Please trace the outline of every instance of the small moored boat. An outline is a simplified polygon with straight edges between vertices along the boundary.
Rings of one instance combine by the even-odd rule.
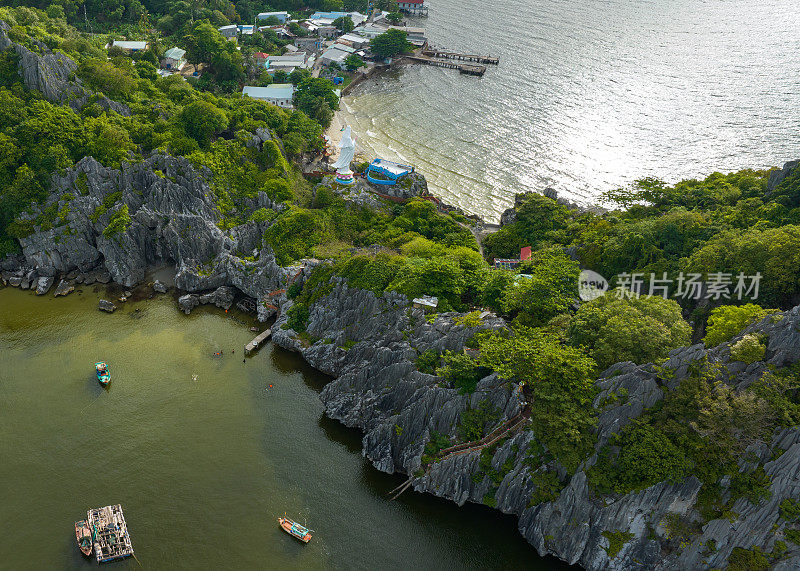
[[[108,384],[111,380],[110,373],[108,367],[105,362],[96,362],[96,373],[98,381],[104,386]]]
[[[307,544],[312,537],[313,530],[311,530],[299,524],[284,516],[277,519],[280,526],[285,532],[302,541]]]
[[[85,520],[75,521],[76,541],[81,552],[87,557],[91,555],[92,551],[92,536],[88,525]]]

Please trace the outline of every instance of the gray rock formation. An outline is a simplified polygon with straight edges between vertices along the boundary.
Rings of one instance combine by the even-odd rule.
[[[181,310],[188,315],[196,307],[200,305],[199,296],[195,294],[187,294],[182,296],[178,300],[178,304]]]
[[[54,292],[55,297],[61,296],[65,296],[74,291],[73,283],[67,280],[63,279],[58,283]]]
[[[36,295],[45,295],[51,288],[54,282],[54,278],[50,276],[43,276],[39,277],[36,283]]]
[[[778,506],[783,499],[800,497],[800,426],[777,431],[771,442],[748,450],[763,462],[771,483],[771,497],[755,505],[743,497],[734,504],[735,520],[710,520],[699,531],[676,541],[673,526],[699,519],[697,503],[702,484],[693,476],[679,483],[665,482],[617,497],[599,497],[589,488],[585,470],[596,462],[596,454],[570,475],[557,465],[531,463],[528,451],[538,444],[533,430],[526,425],[489,449],[491,467],[500,479],[496,486],[481,472],[481,449],[450,455],[426,467],[421,456],[434,431],[455,441],[462,412],[485,400],[496,413],[496,427],[515,417],[524,407],[524,396],[517,386],[500,382],[493,375],[482,380],[471,397],[443,384],[440,378],[417,371],[416,356],[427,349],[460,351],[476,330],[504,328],[503,320],[491,316],[472,329],[459,324],[459,314],[441,314],[431,323],[401,295],[387,293],[381,296],[351,288],[335,277],[331,292],[312,305],[304,337],[284,327],[292,300],[280,299],[281,313],[272,330],[276,344],[301,353],[312,366],[335,377],[320,394],[328,416],[363,431],[363,453],[378,470],[412,475],[412,488],[458,502],[486,502],[489,493],[496,508],[519,517],[519,531],[540,552],[589,569],[709,569],[725,567],[734,548],[772,550],[789,524],[779,519]],[[673,351],[663,369],[620,362],[603,373],[597,382],[600,392],[594,404],[598,411],[596,452],[632,420],[651,407],[688,375],[692,364],[704,359],[722,365],[720,379],[742,389],[752,383],[768,366],[783,367],[800,361],[800,307],[753,324],[728,344],[708,350],[700,344]],[[748,366],[730,360],[730,344],[755,331],[768,340],[765,360]],[[537,471],[556,469],[565,486],[552,501],[531,504],[532,494],[537,493]],[[787,554],[775,568],[788,569],[800,559],[800,548],[789,541]],[[621,548],[611,558],[609,534],[620,534]]]
[[[153,287],[154,292],[159,293],[166,293],[167,291],[167,286],[158,280],[155,280],[152,287]]]
[[[800,165],[800,159],[786,162],[781,169],[776,169],[771,172],[767,183],[766,192],[768,194],[774,191],[792,172],[796,168]]]
[[[230,308],[235,298],[235,291],[232,287],[221,286],[212,292],[203,295],[189,294],[180,297],[178,303],[181,310],[188,315],[196,307],[200,305],[211,304],[226,310]]]
[[[88,284],[113,282],[130,287],[142,281],[148,267],[165,263],[177,265],[176,286],[191,293],[226,286],[236,287],[251,297],[258,298],[283,287],[284,272],[276,264],[270,248],[261,244],[266,224],[249,223],[224,233],[216,224],[220,216],[207,180],[209,173],[195,168],[187,159],[156,154],[138,164],[124,164],[120,170],[104,167],[91,157],[84,158],[62,176],[55,176],[49,200],[30,216],[33,220],[42,210],[55,203],[67,216],[47,231],[36,227],[34,233],[20,241],[26,266],[35,269],[41,276],[82,272],[77,281]],[[127,207],[132,222],[124,231],[111,235],[103,235],[110,220],[123,206]]]
[[[26,47],[11,41],[7,33],[9,26],[0,19],[0,50],[13,49],[19,57],[18,70],[23,82],[28,89],[40,92],[45,99],[53,103],[66,104],[78,112],[91,101],[106,110],[110,110],[125,116],[131,116],[130,109],[125,105],[102,96],[98,96],[84,86],[75,76],[77,65],[71,58],[59,52],[53,52],[43,43],[32,39],[39,53],[32,51]]]
[[[99,299],[98,309],[109,313],[113,313],[117,308],[113,303],[109,301],[104,299]]]

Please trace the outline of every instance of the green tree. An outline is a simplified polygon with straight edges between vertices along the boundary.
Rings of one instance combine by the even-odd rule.
[[[578,263],[572,260],[559,248],[538,251],[521,268],[521,275],[515,277],[512,283],[504,290],[501,300],[501,306],[505,314],[515,317],[517,323],[530,326],[544,325],[547,321],[559,314],[568,311],[577,299],[577,287],[580,270]]]
[[[365,63],[362,58],[355,54],[350,54],[345,58],[344,63],[347,70],[352,72],[355,71],[364,65]]]
[[[184,107],[179,118],[187,134],[194,139],[202,146],[208,146],[212,136],[221,131],[229,124],[225,112],[207,101],[198,100]]]
[[[413,46],[408,42],[406,32],[396,29],[391,29],[386,32],[377,36],[371,40],[370,45],[372,52],[376,55],[382,58],[390,58],[413,50]]]
[[[665,357],[672,349],[689,344],[691,328],[682,318],[680,306],[673,300],[668,300],[658,296],[634,298],[617,297],[616,292],[608,292],[603,296],[582,305],[569,324],[567,332],[569,342],[576,347],[584,347],[603,370],[619,361],[632,361],[636,363],[650,362]]]
[[[531,417],[536,435],[565,466],[573,470],[591,449],[594,439],[592,428],[596,424],[595,409],[591,406],[597,391],[593,379],[595,363],[580,350],[563,344],[556,338],[544,331],[520,326],[515,329],[513,336],[506,338],[499,335],[488,337],[480,346],[479,364],[495,371],[502,379],[512,379],[528,386],[532,394]]]
[[[730,340],[737,335],[747,326],[764,318],[771,311],[754,304],[746,304],[741,306],[726,305],[715,308],[709,315],[704,342],[707,347],[713,347]]]
[[[342,16],[337,18],[333,21],[332,25],[344,33],[348,33],[352,31],[355,26],[353,21],[350,16]]]
[[[195,64],[207,62],[210,62],[215,55],[226,50],[227,41],[211,23],[207,21],[200,21],[192,28],[191,32],[184,36],[184,41],[186,52],[186,59],[190,62]]]
[[[393,24],[399,24],[403,19],[403,15],[399,12],[390,12],[386,17],[387,20]]]
[[[331,81],[326,79],[309,77],[302,81],[295,91],[294,100],[295,107],[320,123],[323,127],[327,127],[330,123],[332,119],[334,110],[338,108],[338,98],[334,91],[334,85]]]

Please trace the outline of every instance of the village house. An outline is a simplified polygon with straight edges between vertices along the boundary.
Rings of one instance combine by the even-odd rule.
[[[218,28],[219,33],[229,41],[236,41],[238,36],[238,25],[228,25],[224,26]]]
[[[295,87],[291,84],[273,84],[265,87],[245,86],[242,91],[242,95],[267,102],[280,107],[289,109],[293,108],[293,98]]]
[[[186,63],[185,55],[186,51],[177,47],[173,47],[165,52],[162,64],[165,69],[170,70],[181,70]]]
[[[275,32],[278,37],[284,39],[292,39],[297,36],[289,30],[287,26],[273,26],[269,28]],[[261,32],[263,30],[260,28]]]
[[[352,33],[355,33],[364,37],[370,40],[386,32],[389,28],[378,26],[372,25],[370,24],[354,29]]]
[[[277,18],[281,24],[285,24],[290,18],[289,12],[267,12],[259,13],[256,17],[257,21],[263,21],[273,17]]]
[[[352,33],[348,33],[338,38],[337,43],[339,43],[350,46],[358,50],[368,46],[370,41],[370,40],[363,36],[356,34]]]
[[[521,265],[522,261],[525,261],[531,258],[532,252],[531,247],[525,247],[520,250],[520,257],[517,259],[499,259],[497,258],[493,260],[493,265],[495,269],[501,269],[510,270],[515,269]]]
[[[396,29],[405,32],[407,36],[407,40],[414,45],[418,47],[421,47],[427,44],[426,29],[421,27],[401,26],[389,26],[389,29]]]
[[[239,34],[244,35],[253,35],[254,31],[254,26],[252,25],[239,25],[237,26]]]
[[[107,49],[114,48],[121,50],[129,54],[138,52],[146,50],[149,44],[145,41],[123,41],[115,40],[106,46]]]
[[[428,7],[424,5],[424,0],[402,0],[397,2],[398,10],[411,15],[420,16],[428,16]]]
[[[344,62],[348,56],[356,51],[352,48],[339,44],[335,44],[322,54],[320,60],[323,65],[328,66],[335,63],[341,67],[344,67]]]
[[[268,62],[269,54],[261,52],[254,52],[253,57],[254,61],[257,67],[262,67],[267,68]]]
[[[319,26],[311,22],[306,20],[299,23],[299,26],[307,31],[310,35],[318,35]]]
[[[298,37],[293,41],[294,46],[300,49],[308,51],[317,51],[322,48],[323,42],[320,38],[316,37],[309,36],[307,37]]]
[[[307,59],[307,55],[304,51],[280,56],[269,56],[267,63],[268,73],[273,74],[277,71],[284,71],[289,74],[296,69],[305,69],[310,68],[313,64],[313,59]]]
[[[338,37],[341,33],[339,29],[331,25],[324,26],[319,26],[317,29],[317,35],[322,38],[334,38]]]

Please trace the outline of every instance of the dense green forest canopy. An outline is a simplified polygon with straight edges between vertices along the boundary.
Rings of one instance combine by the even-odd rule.
[[[308,14],[314,11],[353,11],[366,12],[368,2],[363,0],[270,0],[266,3],[253,0],[197,0],[191,1],[173,0],[62,0],[56,3],[42,0],[21,0],[8,3],[13,6],[23,6],[47,10],[50,16],[65,18],[71,24],[88,29],[93,26],[98,31],[122,24],[149,26],[161,22],[161,18],[194,20],[209,19],[217,25],[232,23],[253,22],[258,13],[284,10],[296,14]],[[379,0],[372,3],[375,8],[390,11],[396,9],[397,3],[393,0]]]

